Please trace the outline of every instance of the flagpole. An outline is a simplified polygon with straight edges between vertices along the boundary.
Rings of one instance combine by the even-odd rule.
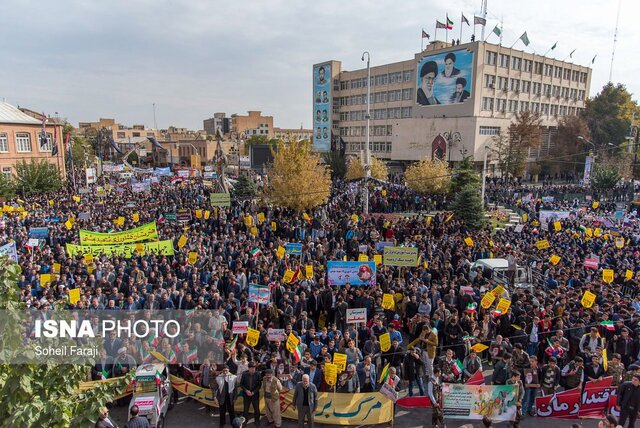
[[[438,30],[437,19],[436,22],[434,32],[434,40],[437,40],[437,28]]]
[[[482,16],[484,20],[484,24],[482,26],[481,39],[486,40],[484,37],[485,31],[486,22],[487,12],[487,0],[483,0],[482,5]]]
[[[462,20],[463,13],[461,12],[460,29],[460,39],[458,40],[462,40],[463,21]]]
[[[424,50],[424,36],[423,38],[424,34],[423,35],[424,31],[424,28],[422,28],[421,39],[421,48],[420,52],[423,52]]]

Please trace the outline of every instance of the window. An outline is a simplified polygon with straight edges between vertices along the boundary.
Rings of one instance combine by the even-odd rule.
[[[540,109],[541,114],[546,115],[550,114],[549,113],[549,104],[541,104],[541,111]]]
[[[547,96],[551,96],[551,85],[547,84],[543,84],[542,89],[543,95]]]
[[[349,85],[349,81],[341,81],[340,84],[340,88],[341,90],[345,90],[348,89]]]
[[[410,100],[412,97],[412,92],[413,92],[411,88],[407,88],[409,89],[403,89],[402,92],[402,99],[405,100]]]
[[[534,73],[539,75],[542,74],[543,66],[544,65],[540,62],[537,62],[537,60],[534,64]]]
[[[494,75],[485,74],[484,76],[485,78],[485,87],[492,87],[492,85],[495,86],[495,84],[496,76]]]
[[[488,111],[492,111],[493,109],[493,98],[489,97],[483,97],[482,100],[482,110]]]
[[[412,78],[413,72],[410,70],[403,72],[405,82],[412,81]]]
[[[500,64],[499,62],[500,67],[508,68],[510,59],[509,55],[504,54],[500,54]]]
[[[122,139],[126,138],[126,136],[125,132],[117,132],[117,137],[118,139]]]
[[[0,152],[4,152],[4,153],[8,152],[8,139],[7,134],[0,134]]]
[[[140,133],[141,132],[133,132],[132,135],[134,137],[139,137],[141,136]]]
[[[559,78],[563,77],[562,76],[563,68],[558,66],[555,66],[554,69],[554,77]]]
[[[497,56],[497,52],[487,51],[485,53],[485,63],[488,65],[496,65]]]
[[[31,145],[30,134],[28,133],[17,133],[16,136],[16,148],[17,152],[31,152],[32,150]]]
[[[12,175],[12,171],[11,167],[3,167],[2,170],[2,174],[3,174],[8,178],[10,179]]]
[[[552,76],[553,66],[549,64],[545,64],[544,67],[544,75],[547,76]]]
[[[516,57],[512,57],[512,67],[510,67],[514,70],[520,70],[521,68],[521,58]]]
[[[510,100],[508,103],[508,111],[510,112],[515,113],[517,112],[518,102],[517,100]]]
[[[538,103],[531,103],[531,109],[533,113],[538,113],[540,110],[540,104]]]
[[[532,67],[533,61],[525,59],[523,62],[523,71],[527,72],[531,72],[532,71]]]
[[[389,73],[389,83],[392,84],[396,83],[400,83],[403,81],[403,77],[402,72],[396,72],[394,73]]]
[[[498,77],[498,88],[506,91],[508,88],[508,78],[504,77]]]
[[[570,80],[571,76],[571,70],[569,69],[564,69],[564,74],[563,78],[567,80]]]
[[[506,99],[497,99],[497,103],[496,108],[498,111],[505,112],[506,110]]]
[[[533,93],[536,95],[540,95],[541,93],[541,84],[537,82],[533,82]]]
[[[524,81],[523,79],[522,84],[522,92],[524,93],[528,93],[530,92],[531,82],[529,81]]]
[[[412,107],[403,107],[402,110],[402,118],[407,118],[411,117],[412,111]]]
[[[518,79],[511,79],[510,84],[511,82],[511,90],[514,91],[518,92],[520,89],[520,80]]]
[[[521,101],[520,104],[520,110],[521,112],[525,112],[529,110],[529,102],[525,101]]]
[[[487,135],[491,136],[496,135],[500,135],[501,128],[500,127],[490,126],[480,126],[479,129],[479,134],[482,135]]]

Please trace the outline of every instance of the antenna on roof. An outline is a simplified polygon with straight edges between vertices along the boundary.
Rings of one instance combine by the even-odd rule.
[[[612,82],[612,75],[614,62],[616,43],[617,45],[617,37],[619,21],[622,0],[619,0],[615,29],[614,34],[614,39],[613,44],[611,61],[609,77],[609,82]]]

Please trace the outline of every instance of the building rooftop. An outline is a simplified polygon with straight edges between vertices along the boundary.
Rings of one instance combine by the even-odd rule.
[[[23,124],[36,125],[40,125],[42,121],[39,121],[23,112],[19,109],[5,102],[0,101],[0,123]]]

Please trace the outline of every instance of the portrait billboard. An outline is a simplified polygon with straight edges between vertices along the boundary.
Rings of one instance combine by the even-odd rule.
[[[376,267],[375,262],[371,261],[363,262],[353,262],[329,261],[327,264],[327,272],[328,282],[330,286],[337,285],[346,285],[347,283],[353,286],[357,286],[376,285]]]
[[[314,132],[313,141],[313,147],[315,151],[322,152],[328,152],[331,147],[331,108],[332,72],[330,62],[313,66],[313,128]]]
[[[425,106],[458,104],[463,103],[474,95],[472,86],[473,80],[473,52],[463,49],[455,51],[425,56],[418,62],[417,71],[416,100],[417,104]]]

